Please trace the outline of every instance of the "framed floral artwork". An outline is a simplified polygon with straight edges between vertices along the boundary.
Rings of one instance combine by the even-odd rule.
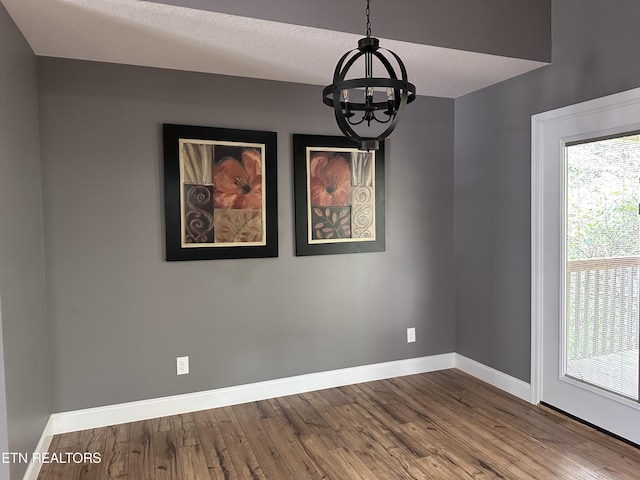
[[[275,132],[253,131],[183,125],[163,124],[164,157],[166,256],[167,261],[189,260],[278,257],[276,151],[277,137]]]
[[[356,143],[343,137],[293,134],[296,249],[297,256],[385,251],[384,174],[384,142],[380,142],[380,148],[374,152],[358,151]]]

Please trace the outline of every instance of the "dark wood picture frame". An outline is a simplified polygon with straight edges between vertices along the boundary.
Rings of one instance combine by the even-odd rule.
[[[277,133],[271,132],[170,124],[163,124],[166,255],[166,261],[252,258],[278,257],[277,194]]]
[[[372,252],[381,252],[385,250],[385,157],[384,142],[380,142],[380,150],[369,152],[358,152],[357,143],[344,137],[294,134],[293,144],[296,250],[296,256]]]

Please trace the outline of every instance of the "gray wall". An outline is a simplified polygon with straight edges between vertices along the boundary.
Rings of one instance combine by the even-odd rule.
[[[371,1],[371,13],[372,35],[381,37],[449,48],[549,62],[551,53],[551,39],[550,22],[551,0],[409,0],[375,1]],[[365,0],[243,0],[219,0],[213,3],[209,0],[150,0],[158,3],[176,5],[225,13],[365,35]]]
[[[8,424],[6,398],[5,378],[4,353],[2,333],[2,327],[1,304],[0,305],[0,452],[10,452],[8,436]],[[10,464],[0,464],[0,478],[8,478],[10,471]]]
[[[291,133],[338,134],[331,110],[322,104],[320,87],[87,62],[39,58],[39,80],[47,284],[51,329],[54,411],[63,411],[204,390],[306,373],[449,352],[454,350],[453,245],[453,100],[421,97],[406,109],[406,116],[389,142],[387,152],[387,252],[305,257],[294,257]],[[163,261],[163,207],[161,128],[162,122],[277,131],[280,258],[179,262]],[[175,356],[190,355],[191,374],[176,377]],[[406,327],[417,326],[418,343],[406,344]]]
[[[552,65],[455,100],[455,256],[456,352],[526,381],[530,380],[530,181],[530,118],[533,114],[640,86],[640,65],[629,52],[640,42],[640,4],[635,0],[617,0],[614,5],[610,0],[553,0],[552,7],[553,58]]]
[[[0,398],[0,409],[6,406],[8,432],[8,451],[29,452],[34,449],[51,411],[48,352],[48,334],[45,307],[44,269],[37,95],[36,78],[36,61],[34,55],[2,5],[0,5],[0,226],[0,274],[1,320],[4,356],[4,378],[6,386],[6,403]],[[19,479],[27,466],[15,463],[11,468],[11,478]],[[7,478],[5,472],[0,477]]]

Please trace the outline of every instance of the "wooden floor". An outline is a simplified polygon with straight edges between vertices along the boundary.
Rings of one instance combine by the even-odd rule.
[[[49,452],[102,452],[102,462],[91,464],[44,464],[38,480],[115,479],[142,480],[158,479],[209,480],[285,480],[326,479],[334,480],[469,479],[639,479],[640,475],[640,450],[612,438],[543,407],[536,407],[500,391],[457,370],[446,370],[373,382],[240,405],[54,436]]]

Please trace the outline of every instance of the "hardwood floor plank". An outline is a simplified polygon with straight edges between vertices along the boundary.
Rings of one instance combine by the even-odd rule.
[[[560,423],[563,428],[575,434],[589,442],[596,443],[625,458],[635,462],[640,462],[640,449],[619,440],[603,432],[599,431],[584,424],[568,417],[564,416],[564,421]]]
[[[199,445],[186,445],[188,446],[178,447],[177,458],[178,468],[182,475],[178,478],[197,480],[211,480],[210,473],[202,449]]]
[[[541,476],[539,472],[528,464],[518,461],[512,464],[501,466],[499,468],[499,473],[506,479],[531,480],[540,480]]]
[[[606,465],[602,470],[609,474],[624,477],[635,475],[637,479],[640,475],[640,469],[639,464],[627,455],[627,451],[630,446],[625,444],[625,447],[613,451],[606,446],[609,442],[607,440],[605,445],[591,441],[586,442],[577,446],[577,449],[584,453],[588,457],[596,459],[602,464]],[[610,461],[615,458],[614,462]]]
[[[474,477],[469,474],[452,460],[439,452],[417,460],[417,461],[425,471],[429,472],[430,478],[442,480],[472,480]]]
[[[493,431],[482,427],[471,421],[463,421],[472,417],[466,406],[451,402],[449,398],[438,401],[437,392],[432,391],[428,397],[425,393],[417,395],[415,391],[407,395],[404,391],[397,390],[399,395],[405,395],[406,404],[421,410],[428,410],[430,414],[427,422],[423,423],[423,418],[418,418],[414,423],[417,427],[431,428],[433,432],[438,432],[437,436],[439,446],[450,452],[456,452],[458,462],[464,463],[466,472],[477,476],[486,471],[495,471],[498,466],[515,462],[518,458],[507,451],[500,441],[502,435],[494,435]],[[460,445],[466,446],[461,450]]]
[[[468,375],[462,373],[453,377],[445,377],[444,383],[450,378],[462,386],[460,393],[472,408],[488,417],[500,422],[503,426],[514,427],[527,432],[535,438],[542,439],[551,439],[563,445],[583,443],[583,439],[564,429],[556,430],[552,422],[542,421],[540,410],[532,409],[530,404],[520,399],[509,395],[493,386],[487,385]],[[439,375],[444,375],[441,371]],[[438,375],[433,378],[438,379]],[[477,390],[480,394],[475,393]]]
[[[206,411],[195,412],[194,416],[203,451],[206,461],[209,473],[212,480],[237,480],[238,478],[216,419],[213,410],[204,410]]]
[[[564,472],[564,466],[573,462],[565,453],[556,458],[553,454],[554,450],[549,448],[535,438],[537,436],[544,439],[545,435],[541,435],[537,424],[527,423],[529,433],[523,437],[521,430],[506,423],[502,423],[503,427],[498,435],[493,435],[493,429],[488,426],[483,434],[481,427],[483,421],[479,421],[483,416],[481,412],[491,402],[490,398],[483,396],[469,401],[480,404],[474,408],[474,422],[467,423],[467,427],[473,428],[474,435],[479,434],[482,441],[476,441],[469,444],[483,446],[480,454],[476,448],[466,448],[463,456],[456,459],[464,463],[469,462],[473,465],[486,465],[495,470],[507,463],[513,463],[519,458],[522,463],[528,463],[530,470],[537,471],[539,478],[555,479]],[[445,409],[438,408],[439,416],[445,425],[451,422],[455,423],[454,413]],[[439,394],[442,402],[451,404],[451,398],[435,389],[434,394],[435,406]],[[459,428],[448,426],[447,429],[457,437],[464,438]],[[458,405],[465,418],[469,418],[468,406]],[[593,472],[573,466],[589,479]],[[570,446],[574,439],[569,444],[565,444],[563,440],[555,440],[560,448]],[[566,438],[560,431],[559,437]],[[470,443],[468,437],[464,443]],[[420,392],[425,395],[424,391]]]
[[[102,459],[103,464],[101,474],[101,480],[127,479],[128,475],[129,443],[130,424],[123,424],[106,427],[105,454]]]
[[[344,448],[338,448],[328,451],[333,459],[338,465],[340,473],[336,478],[347,480],[379,480],[369,469],[361,459],[351,450]]]
[[[288,468],[275,444],[266,432],[260,419],[259,419],[250,405],[241,405],[232,408],[233,412],[251,447],[260,466],[266,477],[270,479],[289,480],[296,480]]]
[[[267,480],[260,465],[231,407],[224,407],[213,411],[226,445],[233,465],[239,479],[244,480]]]
[[[318,466],[319,470],[328,480],[341,479],[347,479],[344,471],[336,462],[333,455],[317,437],[312,435],[302,435],[300,438],[301,447],[314,462]]]
[[[274,444],[286,464],[294,479],[322,480],[326,478],[316,463],[305,451],[301,446],[297,437],[292,436],[280,419],[276,418],[265,418],[260,420],[265,431]]]
[[[80,452],[91,454],[91,461],[85,462],[81,464],[77,465],[74,477],[79,480],[99,480],[102,475],[103,462],[101,457],[99,462],[95,459],[94,454],[103,452],[105,448],[106,438],[106,430],[101,428],[84,431]]]
[[[182,447],[199,445],[199,440],[194,415],[193,413],[186,413],[173,416],[173,428],[176,433],[177,446]]]
[[[276,410],[272,404],[268,399],[263,401],[251,402],[250,404],[254,411],[256,415],[260,418],[274,418],[278,416],[278,414]]]
[[[131,479],[144,480],[155,480],[155,463],[153,439],[153,424],[151,420],[146,420],[133,423],[130,428],[129,468],[129,476]]]
[[[503,438],[509,435],[516,429],[527,431],[529,434],[539,430],[539,422],[534,422],[522,420],[522,416],[531,415],[531,405],[528,405],[528,412],[509,413],[505,416],[504,404],[497,407],[494,404],[495,399],[488,390],[482,394],[474,393],[460,398],[459,394],[449,392],[442,388],[428,389],[421,385],[416,388],[413,398],[424,407],[433,404],[440,418],[445,420],[453,415],[461,414],[470,419],[467,426],[472,429],[479,435],[490,440]],[[514,401],[513,407],[518,409],[518,403]]]
[[[174,427],[173,416],[167,416],[165,417],[160,417],[152,419],[153,431],[154,433],[158,432],[167,431],[173,431]]]
[[[181,473],[181,478],[197,480],[210,480],[208,465],[202,448],[200,444],[201,442],[196,425],[194,413],[178,414],[173,417],[174,427],[176,433],[177,447],[176,457],[178,468]]]
[[[594,471],[600,467],[589,460],[587,457],[578,458],[568,450],[574,446],[568,445],[563,447],[553,443],[547,444],[534,438],[530,435],[515,434],[508,437],[508,447],[512,448],[512,452],[519,457],[520,464],[527,465],[530,471],[537,471],[540,477],[554,479],[567,474],[581,474],[580,478],[590,479],[594,478]]]
[[[70,454],[81,451],[84,432],[79,432],[72,432],[68,434],[61,435],[55,450],[48,450],[59,456],[59,461],[53,458],[47,475],[46,480],[69,480],[74,478],[77,465],[66,460],[66,454]]]
[[[426,420],[431,424],[440,427],[450,419],[461,416],[474,419],[466,423],[465,428],[472,429],[476,434],[491,440],[501,438],[505,434],[501,431],[508,427],[493,418],[484,417],[479,409],[475,409],[470,406],[466,398],[462,399],[457,397],[455,393],[444,390],[439,387],[426,389],[422,384],[417,386],[413,379],[404,379],[400,378],[387,381],[403,400],[407,407],[413,409],[421,422]],[[426,411],[430,412],[427,417],[422,414]]]
[[[330,408],[329,404],[320,397],[315,398],[311,396],[292,396],[277,400],[279,404],[283,405],[283,411],[287,419],[296,429],[299,435],[314,435],[318,437],[328,451],[337,448],[349,448],[342,439],[335,435],[331,427],[310,402],[320,402],[323,408]]]
[[[396,395],[390,397],[386,388],[381,384],[376,385],[376,388],[372,388],[372,384],[360,384],[356,390],[355,402],[365,406],[366,404],[362,402],[362,399],[368,399],[368,404],[376,410],[383,412],[388,419],[388,423],[399,425],[413,422],[417,417],[414,410],[411,410],[407,405],[400,401],[401,399]]]
[[[363,427],[355,423],[351,417],[343,414],[343,410],[353,408],[349,405],[345,404],[338,407],[332,407],[323,409],[320,413],[335,432],[349,447],[349,449],[336,449],[335,452],[339,452],[343,460],[346,459],[345,452],[349,452],[349,458],[354,457],[358,459],[374,476],[380,480],[398,480],[396,474],[392,472],[388,464],[380,457],[380,453],[368,439],[361,432]]]
[[[182,480],[181,473],[178,466],[177,459],[177,445],[176,434],[174,430],[169,428],[173,425],[170,416],[152,420],[153,431],[151,440],[153,447],[153,454],[156,480]]]
[[[354,404],[337,408],[344,417],[354,424],[357,431],[370,446],[377,452],[377,456],[384,464],[383,473],[371,467],[372,472],[380,479],[389,477],[413,479],[418,480],[425,478],[428,474],[417,461],[420,457],[411,449],[407,448],[392,432],[373,418],[367,416],[366,410],[358,404]]]
[[[439,389],[431,389],[427,393],[411,384],[409,380],[401,378],[397,379],[388,379],[388,383],[397,393],[405,407],[414,411],[416,416],[416,421],[425,422],[432,424],[437,424],[434,420],[436,412],[439,421],[446,420],[451,414],[458,415],[464,415],[473,419],[472,423],[468,421],[466,426],[482,436],[498,439],[504,437],[509,426],[490,416],[486,416],[480,407],[476,409],[470,405],[466,398],[457,397],[455,393]],[[438,409],[434,411],[425,407],[433,404],[448,406],[444,409]],[[486,401],[483,397],[479,402],[483,406]],[[424,414],[428,409],[430,416]]]
[[[427,428],[423,425],[419,425],[411,423],[398,426],[398,429],[394,433],[396,437],[402,441],[402,444],[413,452],[417,459],[439,454],[441,450],[445,449],[451,442],[448,436],[443,432],[436,428]]]
[[[532,405],[454,369],[354,385],[133,423],[55,436],[50,446],[49,452],[101,451],[103,461],[101,465],[43,464],[38,480],[336,480],[496,480],[637,480],[640,476],[640,450],[546,408]]]
[[[333,388],[316,392],[318,395],[310,397],[317,400],[321,398],[329,404],[329,406],[335,407],[345,405],[351,402],[350,401],[349,398],[343,394],[340,388]]]

